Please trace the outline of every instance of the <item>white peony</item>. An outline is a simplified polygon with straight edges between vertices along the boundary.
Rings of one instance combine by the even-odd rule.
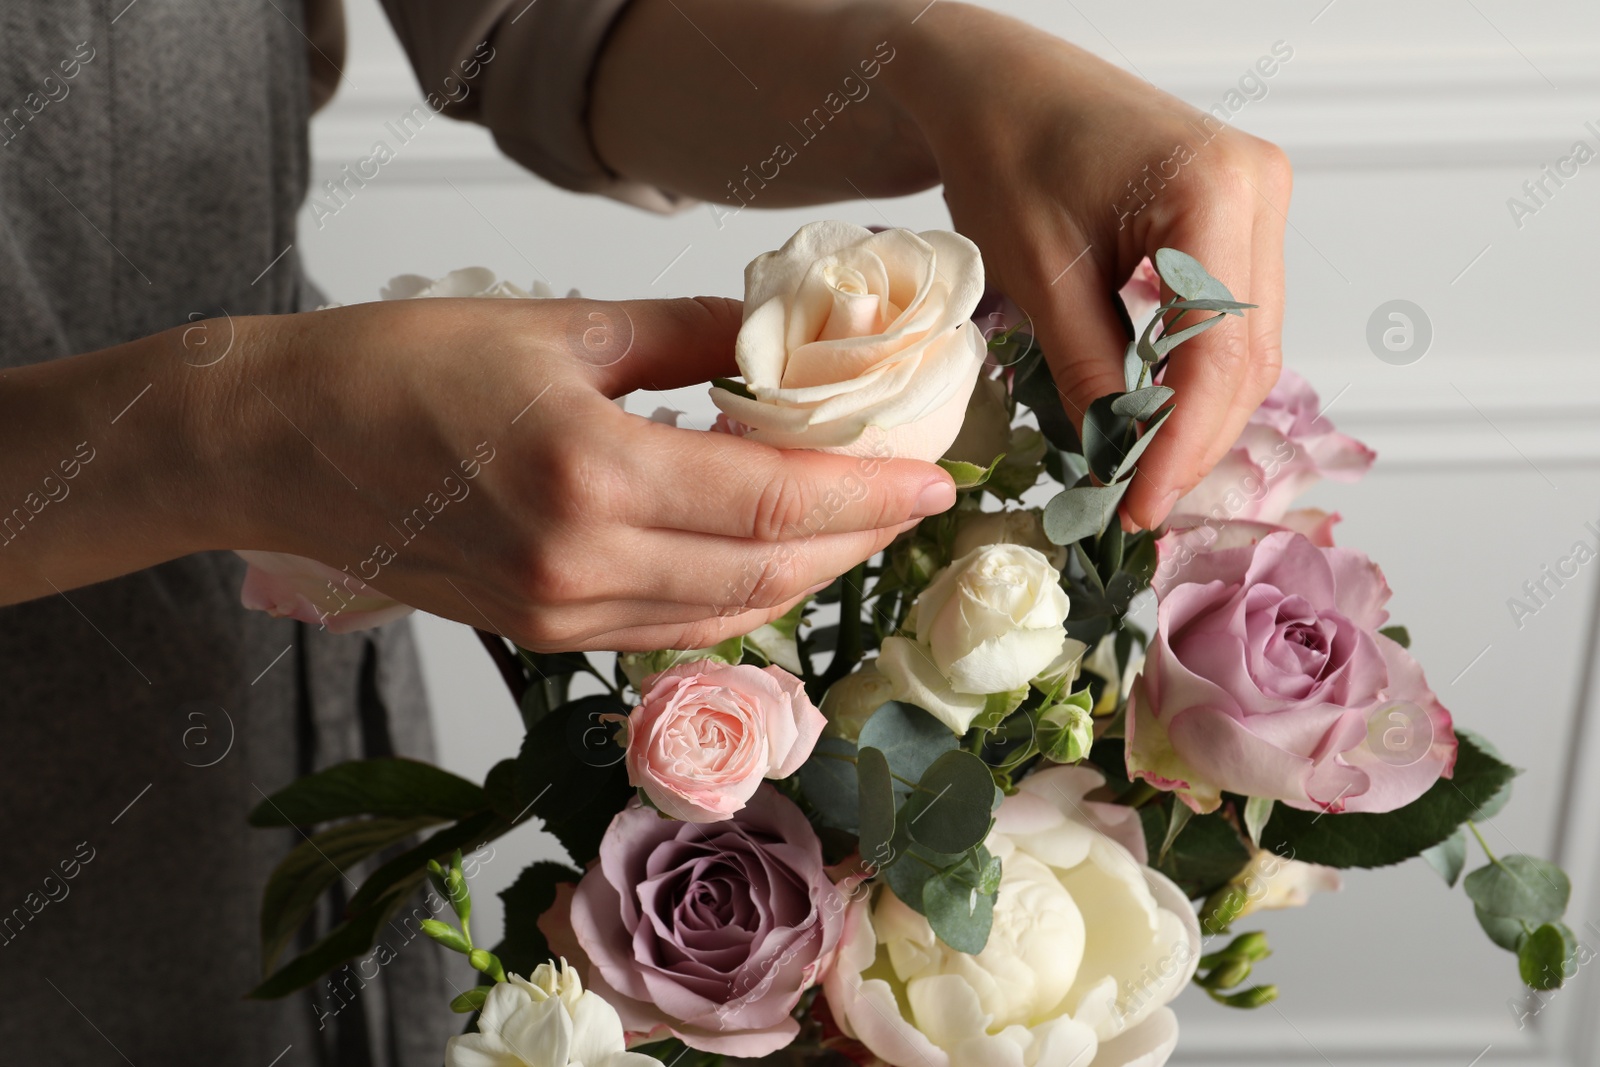
[[[1057,661],[1067,640],[1063,624],[1070,607],[1057,570],[1037,548],[1002,543],[984,545],[957,559],[935,575],[908,615],[906,627],[915,637],[895,636],[883,641],[877,665],[893,687],[895,698],[923,707],[960,735],[985,707],[989,695],[1015,692]]]
[[[987,349],[983,337],[970,317],[984,289],[981,255],[971,241],[953,232],[892,230],[876,233],[850,223],[829,221],[806,224],[781,249],[758,256],[746,269],[745,320],[736,344],[736,359],[752,397],[713,387],[711,398],[742,434],[775,447],[827,449],[857,455],[938,459],[955,440]]]
[[[1103,780],[1097,771],[1081,767],[1056,767],[1030,776],[1002,804],[987,845],[1003,866],[989,942],[978,955],[965,955],[938,941],[927,921],[884,888],[851,904],[836,966],[824,983],[828,1006],[840,1027],[892,1067],[1159,1067],[1177,1044],[1177,1019],[1166,1006],[1188,982],[1200,956],[1200,932],[1193,910],[1176,885],[1143,864],[1144,842],[1136,811],[1084,799]]]
[[[583,989],[576,973],[564,959],[558,965],[542,963],[528,980],[514,975],[490,989],[478,1021],[478,1032],[451,1037],[446,1048],[446,1067],[661,1067],[656,1059],[626,1050],[623,1028],[615,1009],[598,995]]]

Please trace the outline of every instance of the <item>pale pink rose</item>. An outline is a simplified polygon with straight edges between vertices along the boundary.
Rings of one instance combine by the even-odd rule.
[[[805,448],[871,457],[939,458],[955,439],[986,352],[985,338],[970,317],[983,291],[983,265],[976,246],[962,235],[945,231],[888,230],[879,233],[845,222],[813,222],[801,228],[782,248],[758,257],[746,268],[745,318],[736,343],[736,358],[750,396],[713,387],[712,401],[754,440],[779,448]]]
[[[1120,295],[1129,313],[1130,318],[1137,332],[1141,333],[1145,325],[1162,302],[1161,280],[1151,260],[1147,257],[1141,261],[1120,291]]]
[[[1261,536],[1255,523],[1172,532],[1158,541],[1158,563],[1152,585],[1158,597],[1157,628],[1129,701],[1126,750],[1129,775],[1177,793],[1195,811],[1215,811],[1222,792],[1273,799],[1302,810],[1384,812],[1407,805],[1453,769],[1457,747],[1450,715],[1427,685],[1420,667],[1401,646],[1381,633],[1390,591],[1377,565],[1355,550],[1319,546],[1299,533],[1276,529]],[[1211,536],[1203,549],[1191,543],[1203,532]]]
[[[408,615],[413,609],[389,597],[354,576],[308,558],[273,552],[242,550],[236,553],[249,564],[241,591],[241,603],[246,608],[314,625],[324,625],[332,633],[345,633],[372,628]]]
[[[835,958],[847,900],[824,867],[820,842],[801,810],[769,785],[762,787],[732,819],[707,826],[669,820],[635,802],[615,817],[602,840],[599,859],[569,896],[564,891],[538,924],[569,958],[580,948],[588,986],[616,1008],[631,1043],[675,1036],[694,1049],[741,1057],[765,1057],[791,1044],[800,1031],[792,1014],[803,993],[821,980]]]
[[[1274,388],[1254,414],[1234,445],[1199,484],[1176,502],[1171,512],[1174,526],[1193,525],[1188,519],[1200,517],[1223,521],[1237,519],[1282,523],[1293,501],[1321,478],[1344,482],[1356,481],[1371,468],[1376,454],[1361,442],[1336,431],[1331,423],[1319,414],[1323,403],[1304,378],[1284,367]]]
[[[665,670],[644,681],[641,702],[629,716],[626,764],[631,784],[641,789],[661,811],[683,821],[704,823],[726,820],[743,808],[765,778],[784,778],[795,773],[810,753],[827,720],[808,698],[800,680],[778,666],[729,665],[712,660],[701,660]]]

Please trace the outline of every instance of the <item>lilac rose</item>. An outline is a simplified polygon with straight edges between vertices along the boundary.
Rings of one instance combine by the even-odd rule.
[[[1253,415],[1233,446],[1199,484],[1178,500],[1171,510],[1173,526],[1194,525],[1193,519],[1249,520],[1288,525],[1284,520],[1294,500],[1319,480],[1356,481],[1370,469],[1376,454],[1360,441],[1337,431],[1321,412],[1325,406],[1307,381],[1295,372],[1284,367],[1274,388]]]
[[[1302,810],[1386,812],[1410,803],[1452,770],[1457,750],[1451,717],[1428,686],[1421,669],[1403,647],[1382,633],[1390,591],[1378,567],[1359,551],[1319,545],[1291,530],[1262,533],[1256,524],[1225,525],[1206,551],[1192,551],[1196,530],[1169,534],[1158,543],[1160,562],[1153,584],[1158,598],[1157,630],[1130,698],[1127,726],[1128,774],[1179,794],[1197,812],[1215,811],[1222,792],[1272,799]]]
[[[799,1033],[792,1013],[804,991],[818,983],[835,956],[847,900],[824,869],[820,843],[800,809],[767,784],[730,820],[703,825],[670,820],[636,802],[615,817],[602,840],[599,862],[587,872],[570,899],[570,931],[589,962],[588,985],[616,1008],[631,1039],[654,1039],[674,1035],[694,1049],[740,1057],[760,1057],[786,1047]],[[541,925],[559,943],[560,915],[548,914]]]

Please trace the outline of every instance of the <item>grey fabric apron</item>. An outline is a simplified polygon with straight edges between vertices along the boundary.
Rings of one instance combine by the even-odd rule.
[[[460,1020],[447,1010],[452,981],[467,982],[424,937],[395,945],[399,955],[379,971],[339,975],[339,987],[268,1003],[242,999],[261,976],[256,926],[262,884],[298,835],[247,828],[247,811],[300,773],[347,759],[392,752],[428,758],[432,743],[409,626],[346,637],[244,611],[237,602],[243,565],[229,553],[196,555],[99,585],[0,611],[0,1064],[275,1067],[326,1064],[436,1065]],[[307,180],[308,79],[300,0],[9,0],[0,7],[0,366],[29,364],[126,341],[205,315],[291,312],[318,302],[289,246]]]

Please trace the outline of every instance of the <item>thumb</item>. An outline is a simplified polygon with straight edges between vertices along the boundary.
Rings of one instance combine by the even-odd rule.
[[[702,383],[719,376],[738,375],[733,346],[742,322],[742,302],[725,297],[697,297],[659,300],[574,301],[568,330],[569,346],[576,358],[593,370],[597,389],[612,398],[637,390],[662,390]]]

